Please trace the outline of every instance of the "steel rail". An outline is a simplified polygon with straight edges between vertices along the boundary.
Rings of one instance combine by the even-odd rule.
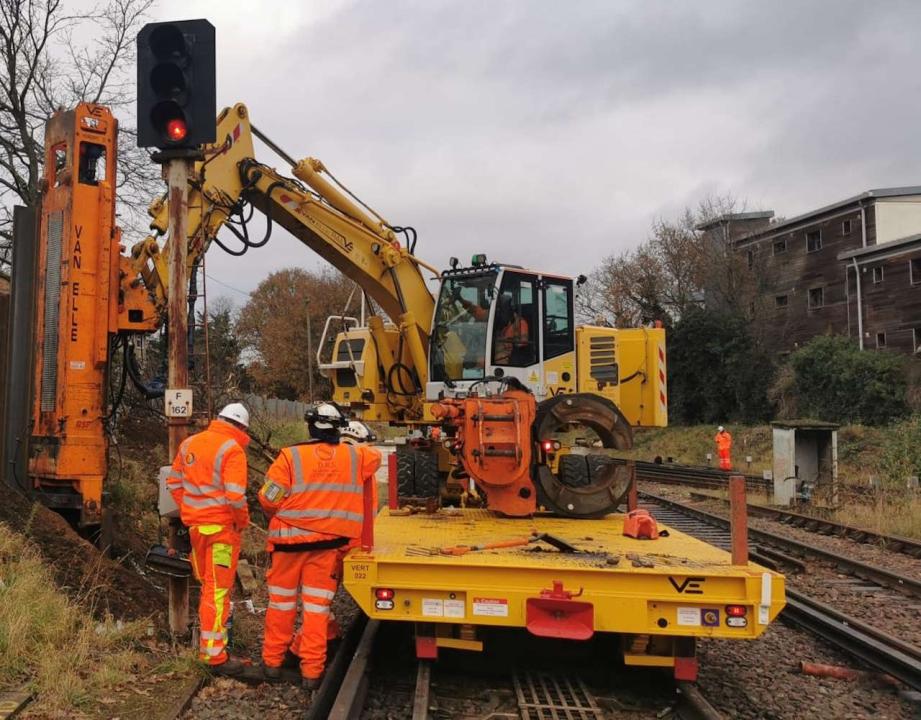
[[[899,552],[917,558],[921,558],[921,541],[915,539],[883,533],[799,513],[784,509],[755,504],[748,504],[748,509],[750,514],[769,518],[788,525],[820,534],[841,537],[863,543],[876,543],[893,552]]]
[[[767,531],[749,528],[749,538],[761,544],[772,545],[807,556],[811,556],[836,565],[856,576],[902,592],[912,596],[921,597],[921,581],[877,566],[870,565],[800,541],[789,538]],[[731,522],[726,518],[701,510],[689,507],[679,502],[643,491],[638,494],[657,504],[675,509],[687,515],[693,516],[713,526],[728,530]]]
[[[793,589],[786,588],[786,604],[780,617],[786,622],[805,629],[871,666],[899,680],[917,691],[921,691],[921,649]],[[646,493],[640,493],[652,502],[675,510],[706,526],[716,527],[725,531],[729,524],[726,519],[673,501]],[[713,535],[704,533],[704,540],[716,545]],[[832,556],[836,560],[849,564],[854,561]],[[811,547],[795,541],[790,541],[810,549]],[[860,563],[856,564],[862,567],[870,567]]]

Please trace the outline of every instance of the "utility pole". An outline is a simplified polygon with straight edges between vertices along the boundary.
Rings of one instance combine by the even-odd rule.
[[[308,384],[309,402],[313,403],[314,399],[313,376],[313,349],[312,342],[311,319],[310,304],[308,300],[307,305],[308,312],[307,315],[307,338],[308,360]]]
[[[185,158],[169,159],[163,166],[168,186],[169,213],[168,304],[168,388],[172,390],[189,388],[188,347],[188,252],[187,229],[188,201],[188,178],[192,171],[192,160]],[[189,579],[169,576],[168,585],[168,609],[170,629],[173,633],[184,634],[189,626]],[[184,440],[188,437],[191,417],[191,412],[185,415],[168,417],[168,430],[170,459],[174,458]],[[168,547],[174,550],[181,523],[178,518],[170,519]]]

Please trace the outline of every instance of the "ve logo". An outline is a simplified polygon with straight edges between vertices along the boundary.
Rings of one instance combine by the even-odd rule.
[[[688,577],[679,582],[671,576],[668,578],[670,583],[679,594],[703,594],[702,585],[707,579],[703,577]]]

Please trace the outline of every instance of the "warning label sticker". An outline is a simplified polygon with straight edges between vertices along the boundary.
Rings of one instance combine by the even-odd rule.
[[[701,626],[701,613],[700,608],[692,607],[677,607],[677,625],[682,626]]]
[[[770,620],[770,605],[760,605],[758,611],[758,621],[759,625],[767,625]]]
[[[461,618],[465,617],[465,601],[456,599],[452,600],[450,599],[444,601],[444,616],[452,618]]]
[[[422,615],[432,617],[443,617],[445,613],[444,610],[444,601],[440,599],[424,598],[422,600]]]
[[[473,615],[478,616],[503,617],[508,617],[509,613],[508,606],[508,600],[504,598],[484,598],[474,597],[472,603],[473,611]]]

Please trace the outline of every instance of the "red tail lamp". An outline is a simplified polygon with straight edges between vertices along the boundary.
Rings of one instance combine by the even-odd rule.
[[[725,609],[727,616],[732,617],[744,617],[747,612],[747,608],[742,605],[727,605]]]
[[[385,588],[377,588],[375,591],[375,595],[377,600],[392,600],[395,594],[393,589]]]

